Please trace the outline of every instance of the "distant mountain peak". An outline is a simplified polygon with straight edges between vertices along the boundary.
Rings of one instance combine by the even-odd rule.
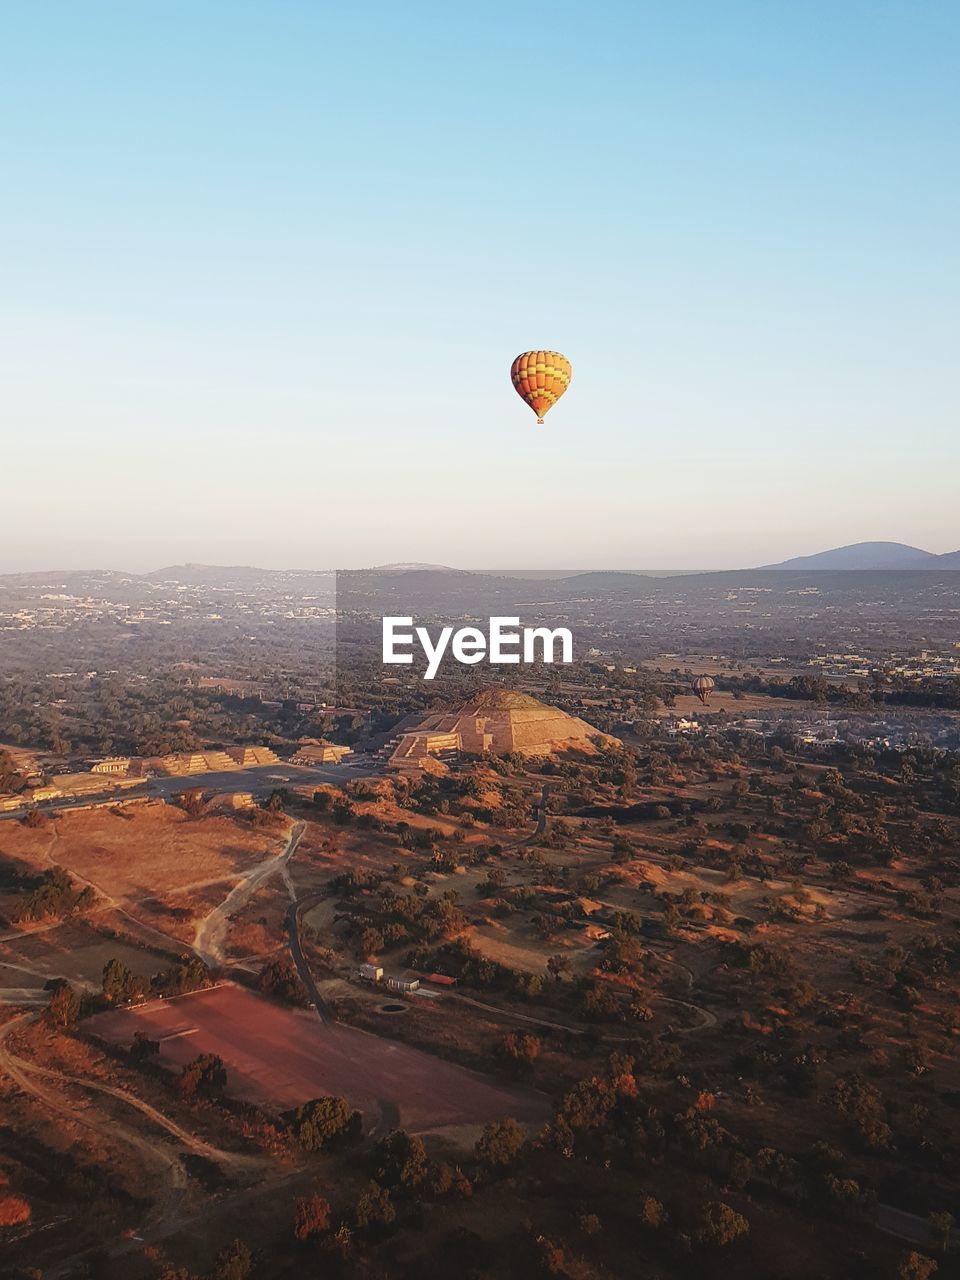
[[[398,562],[373,566],[370,572],[418,572],[429,571],[456,572],[449,566],[430,563],[410,562]]]
[[[792,558],[779,563],[764,565],[763,570],[895,570],[953,568],[960,567],[960,551],[939,555],[903,543],[886,541],[867,541],[847,545],[818,553]]]

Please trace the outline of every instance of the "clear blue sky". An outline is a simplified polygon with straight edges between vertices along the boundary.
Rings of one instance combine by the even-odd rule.
[[[940,551],[960,547],[957,336],[960,331],[960,6],[953,0],[781,0],[633,3],[328,4],[318,0],[51,0],[0,7],[0,418],[3,442],[0,569],[102,565],[139,569],[182,560],[327,567],[407,559],[473,565],[715,567],[754,563],[861,539],[899,539]],[[573,387],[542,428],[510,389],[507,369],[516,352],[539,345],[562,349],[574,363]]]

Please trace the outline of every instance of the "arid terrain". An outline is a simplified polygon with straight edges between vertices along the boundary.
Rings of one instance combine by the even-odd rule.
[[[125,789],[57,794],[58,768],[82,777],[83,755],[13,740],[0,758],[8,805],[0,821],[0,1224],[3,1277],[121,1277],[132,1280],[330,1275],[348,1277],[688,1277],[710,1268],[740,1280],[906,1280],[956,1273],[958,1204],[960,764],[945,740],[954,711],[949,684],[864,679],[776,653],[754,659],[660,652],[642,662],[615,656],[520,681],[514,691],[442,679],[427,698],[415,680],[377,686],[362,643],[338,669],[339,707],[292,711],[224,692],[204,711],[187,684],[165,712],[161,688],[143,753],[219,751],[255,725],[277,764],[176,776],[135,776]],[[293,763],[303,744],[333,741],[353,752],[316,770]],[[716,682],[705,702],[691,692],[691,670]],[[83,725],[89,681],[70,714]]]

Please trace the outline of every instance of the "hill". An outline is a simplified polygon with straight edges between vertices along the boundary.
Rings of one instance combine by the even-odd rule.
[[[797,557],[779,563],[762,566],[765,570],[881,570],[926,569],[960,567],[960,551],[939,555],[905,544],[894,542],[875,541],[856,543],[814,554]]]
[[[563,585],[577,592],[597,590],[601,592],[610,591],[634,590],[646,581],[645,575],[632,571],[588,571],[567,576],[563,580]]]
[[[255,591],[273,588],[289,590],[299,588],[309,589],[331,587],[335,576],[333,570],[293,569],[265,569],[253,566],[221,566],[187,563],[163,567],[142,576],[142,580],[154,585],[176,584],[191,587],[238,591]]]
[[[398,562],[373,566],[370,572],[404,572],[427,571],[456,572],[449,566],[431,563],[409,562]]]

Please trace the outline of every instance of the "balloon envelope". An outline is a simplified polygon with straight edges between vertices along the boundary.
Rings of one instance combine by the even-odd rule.
[[[569,385],[572,375],[572,368],[565,356],[555,351],[534,350],[523,353],[515,358],[511,368],[511,377],[515,390],[536,414],[538,422],[542,424],[544,416],[564,393]]]
[[[700,700],[702,704],[706,705],[709,696],[715,687],[715,682],[710,676],[698,676],[692,683],[692,690]]]

